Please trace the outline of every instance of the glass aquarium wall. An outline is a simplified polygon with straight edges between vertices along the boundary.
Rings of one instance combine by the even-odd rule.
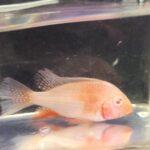
[[[50,0],[32,1],[26,0],[16,1],[0,1],[0,115],[0,149],[5,150],[44,150],[48,149],[59,150],[69,149],[76,150],[94,150],[99,149],[104,150],[127,149],[139,149],[143,150],[150,149],[150,66],[150,9],[148,1],[130,1],[126,0],[110,1],[87,0],[81,1]],[[62,87],[71,81],[78,81],[78,79],[94,81],[99,81],[103,80],[115,85],[118,88],[126,95],[125,100],[129,99],[132,103],[133,111],[131,114],[120,117],[105,119],[105,113],[101,110],[101,120],[96,123],[91,121],[79,118],[65,117],[68,115],[77,114],[82,107],[76,103],[54,103],[51,104],[52,109],[56,109],[58,104],[58,112],[52,112],[46,109],[49,102],[43,104],[42,98],[50,96],[46,91]],[[54,98],[62,94],[66,96],[59,98],[65,99],[67,94],[71,91],[74,97],[76,95],[69,89],[62,91],[56,89],[56,94],[52,95]],[[110,116],[115,114],[117,110],[113,102],[113,112],[106,111],[106,115]],[[93,102],[88,101],[88,110],[98,107]],[[30,93],[35,96],[35,92],[40,92],[34,100],[30,99]],[[116,91],[109,90],[108,93],[113,95]],[[65,110],[71,113],[66,113],[60,110]],[[101,97],[107,97],[107,93]],[[41,96],[42,92],[47,95]],[[70,102],[68,98],[65,102]],[[36,117],[37,113],[41,115]]]

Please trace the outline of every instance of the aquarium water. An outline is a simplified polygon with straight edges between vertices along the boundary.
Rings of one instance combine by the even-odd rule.
[[[0,108],[1,112],[0,121],[0,150],[99,150],[97,149],[106,150],[150,150],[150,41],[150,1],[118,0],[103,1],[99,0],[70,0],[69,2],[64,0],[46,0],[22,1],[12,0],[7,2],[4,1],[0,2],[0,78],[1,84],[6,77],[15,79],[35,91],[40,91],[35,82],[34,76],[40,69],[47,68],[59,76],[64,77],[79,77],[94,78],[107,81],[113,84],[124,92],[128,97],[132,104],[133,110],[132,114],[117,119],[98,122],[78,123],[66,121],[63,117],[37,119],[35,121],[32,116],[36,115],[39,105],[33,105],[10,115],[3,115],[3,104],[7,102],[2,98],[0,100]],[[11,105],[9,104],[10,109],[11,111]]]

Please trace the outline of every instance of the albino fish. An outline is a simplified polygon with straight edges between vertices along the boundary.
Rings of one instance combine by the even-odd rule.
[[[49,126],[51,125],[46,125],[39,129],[39,130],[40,131],[33,135],[29,135],[19,136],[17,137],[13,140],[16,144],[14,149],[19,150],[24,150],[28,149],[33,150],[50,150],[48,149],[57,150],[108,150],[113,150],[117,149],[122,148],[128,143],[132,134],[132,128],[129,127],[124,125],[115,125],[107,124],[101,123],[103,124],[80,124],[80,125],[63,128],[55,126],[53,127]]]
[[[74,82],[66,82],[65,84],[61,84],[43,92],[36,92],[27,87],[21,83],[13,79],[9,78],[5,78],[1,85],[0,90],[0,98],[7,99],[2,106],[2,114],[7,115],[12,114],[22,109],[32,105],[38,105],[43,107],[44,109],[39,110],[39,114],[34,117],[37,118],[44,118],[48,116],[60,116],[73,119],[89,121],[102,121],[106,120],[119,118],[127,115],[132,112],[132,106],[130,101],[124,93],[114,85],[106,81],[96,79],[84,78],[79,78]],[[40,86],[45,87],[50,84],[39,84]]]

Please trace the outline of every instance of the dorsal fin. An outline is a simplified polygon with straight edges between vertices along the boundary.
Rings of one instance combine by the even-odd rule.
[[[58,85],[60,85],[60,78],[62,77],[60,77],[54,73],[50,70],[46,68],[39,70],[34,76],[34,81],[38,89],[43,90],[41,91],[45,91],[55,87]]]
[[[43,90],[41,91],[46,91],[51,89],[55,87],[66,83],[75,82],[82,81],[93,80],[92,78],[76,77],[61,77],[57,75],[50,70],[46,68],[40,70],[35,74],[34,79],[35,83],[38,89]]]

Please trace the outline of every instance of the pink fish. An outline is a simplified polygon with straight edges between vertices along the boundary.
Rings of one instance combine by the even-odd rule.
[[[29,106],[34,105],[38,105],[43,107],[44,109],[39,110],[38,115],[34,118],[44,118],[48,116],[62,116],[68,118],[89,121],[102,121],[106,120],[119,118],[127,115],[132,112],[132,106],[130,101],[126,95],[119,89],[114,85],[106,81],[96,79],[86,78],[75,78],[71,80],[74,82],[70,82],[71,79],[66,82],[62,81],[62,77],[60,81],[63,83],[56,84],[56,80],[54,77],[53,81],[55,81],[53,87],[43,92],[36,92],[30,89],[21,83],[13,79],[9,78],[5,78],[1,86],[0,93],[1,98],[9,99],[11,105],[10,109],[3,109],[3,105],[2,107],[3,111],[3,115],[11,114]],[[43,80],[39,84],[43,89],[50,84],[48,82],[44,82],[45,76],[43,75]],[[43,74],[50,75],[44,70]]]

